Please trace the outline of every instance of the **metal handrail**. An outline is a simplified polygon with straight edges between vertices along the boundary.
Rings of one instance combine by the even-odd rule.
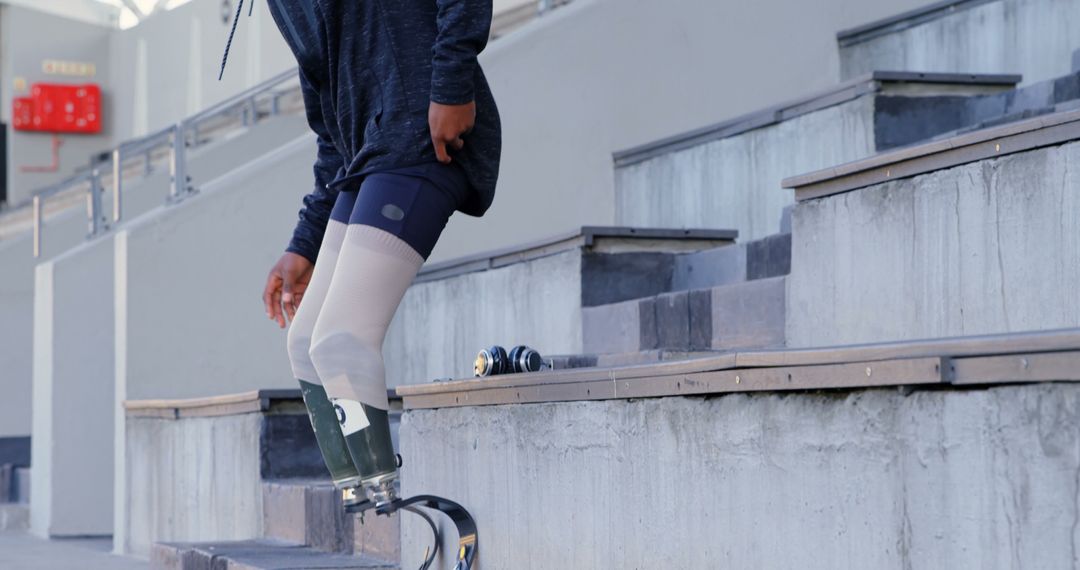
[[[194,193],[187,172],[187,148],[189,144],[189,134],[196,133],[194,144],[198,144],[199,127],[210,121],[239,110],[242,114],[241,124],[245,127],[253,126],[258,120],[258,98],[272,91],[280,85],[296,78],[298,74],[297,68],[292,68],[167,127],[141,137],[124,141],[108,151],[109,159],[91,165],[90,171],[77,173],[56,184],[34,191],[32,200],[33,216],[33,252],[35,258],[40,257],[45,200],[78,184],[89,183],[87,198],[88,239],[106,231],[122,219],[124,161],[132,157],[142,157],[149,172],[153,151],[167,148],[170,176],[170,189],[166,203],[175,203]],[[102,211],[104,190],[102,181],[104,161],[110,163],[108,171],[112,177],[112,212],[108,219]],[[279,93],[271,99],[270,114],[275,116],[279,111]]]

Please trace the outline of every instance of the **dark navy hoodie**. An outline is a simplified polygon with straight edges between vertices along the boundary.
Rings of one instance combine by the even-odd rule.
[[[372,172],[437,161],[427,120],[430,101],[446,104],[476,103],[475,129],[462,137],[466,144],[461,151],[450,150],[452,159],[463,167],[472,188],[458,211],[474,216],[482,216],[493,202],[501,148],[501,131],[497,107],[476,57],[488,41],[492,12],[492,0],[267,0],[274,20],[297,59],[308,123],[318,136],[314,190],[304,197],[297,226],[287,249],[314,261],[336,196],[341,189],[355,190],[364,176]]]

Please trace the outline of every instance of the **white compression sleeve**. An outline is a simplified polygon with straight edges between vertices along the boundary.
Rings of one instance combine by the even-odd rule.
[[[310,352],[311,359],[330,399],[354,400],[384,410],[389,409],[382,349],[387,329],[405,293],[424,261],[421,255],[403,240],[384,230],[366,225],[354,224],[348,226],[327,294],[314,327]]]
[[[288,352],[294,378],[315,384],[322,384],[309,354],[314,326],[328,290],[346,232],[347,224],[329,219],[311,279],[289,328],[287,338]]]

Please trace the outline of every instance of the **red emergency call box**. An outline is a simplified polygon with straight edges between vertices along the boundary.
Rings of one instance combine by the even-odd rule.
[[[13,126],[16,130],[90,134],[101,132],[101,100],[100,89],[96,84],[71,85],[35,83],[31,87],[31,97],[14,98],[13,103]]]

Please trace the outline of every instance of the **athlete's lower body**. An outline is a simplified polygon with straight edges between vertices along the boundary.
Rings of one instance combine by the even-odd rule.
[[[390,436],[387,390],[382,352],[386,331],[408,287],[433,248],[453,212],[464,201],[468,186],[461,167],[436,162],[367,175],[357,190],[341,191],[333,209],[310,281],[288,331],[288,350],[294,375],[298,379],[319,446],[335,486],[342,490],[346,503],[384,504],[394,499],[398,467]]]

